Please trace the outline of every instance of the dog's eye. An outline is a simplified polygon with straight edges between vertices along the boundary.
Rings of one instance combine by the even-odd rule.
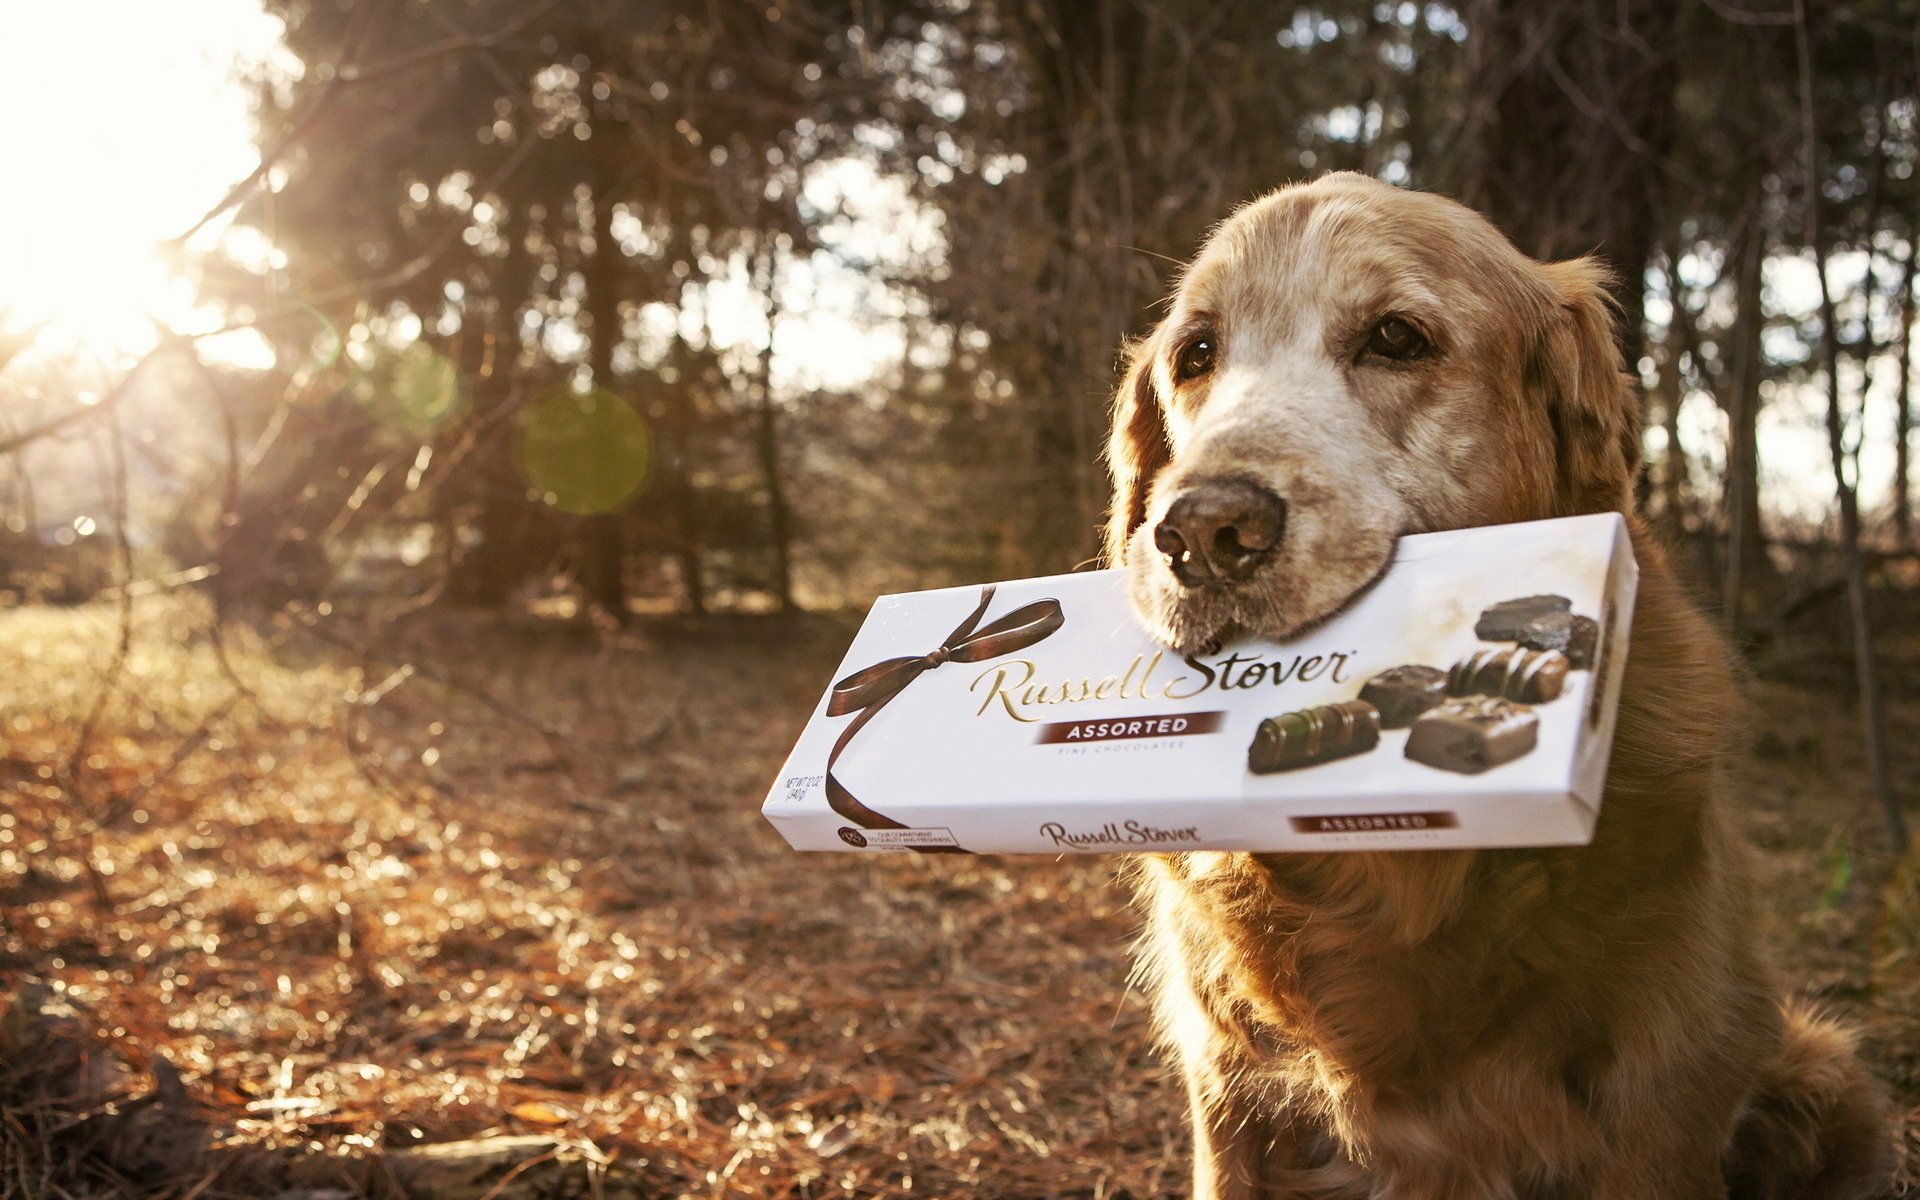
[[[1175,359],[1175,377],[1177,382],[1185,382],[1205,374],[1213,368],[1216,351],[1214,340],[1208,336],[1200,336],[1189,341],[1179,349]]]
[[[1419,357],[1431,349],[1431,344],[1413,324],[1401,317],[1388,317],[1377,324],[1371,332],[1367,346],[1368,352],[1387,359],[1404,361]]]

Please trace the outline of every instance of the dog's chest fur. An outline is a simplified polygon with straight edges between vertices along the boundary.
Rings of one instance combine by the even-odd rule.
[[[1185,987],[1191,998],[1166,997],[1161,1008],[1166,1033],[1185,1052],[1195,1048],[1186,1023],[1202,1017],[1211,1061],[1225,1059],[1288,1090],[1297,1103],[1304,1088],[1332,1099],[1347,1095],[1356,1076],[1373,1089],[1420,1089],[1509,1025],[1503,1013],[1543,973],[1551,974],[1578,934],[1559,921],[1542,921],[1553,887],[1555,852],[1440,852],[1405,855],[1350,854],[1315,856],[1218,854],[1168,856],[1145,866],[1141,883],[1150,917],[1143,969],[1161,991]]]
[[[1161,1031],[1186,1066],[1196,1100],[1203,1104],[1233,1101],[1308,1122],[1321,1147],[1295,1166],[1335,1168],[1340,1161],[1431,1161],[1463,1154],[1496,1162],[1524,1156],[1516,1142],[1532,1131],[1489,1127],[1472,1116],[1490,1075],[1524,1081],[1525,1110],[1555,1138],[1583,1143],[1596,1137],[1585,1109],[1607,1050],[1583,1041],[1582,1023],[1564,999],[1563,957],[1581,954],[1579,923],[1554,918],[1555,851],[1400,855],[1258,856],[1248,854],[1168,857],[1145,866],[1141,884],[1150,916],[1141,968],[1154,994]],[[1553,1061],[1514,1063],[1514,1046],[1554,1046]]]

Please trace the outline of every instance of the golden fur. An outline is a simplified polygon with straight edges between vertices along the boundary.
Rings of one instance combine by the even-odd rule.
[[[1216,230],[1188,270],[1160,328],[1132,348],[1113,416],[1110,561],[1128,568],[1137,612],[1170,646],[1191,651],[1239,630],[1284,637],[1328,616],[1379,574],[1401,533],[1611,510],[1628,513],[1641,576],[1612,766],[1595,840],[1584,848],[1293,855],[1194,853],[1143,858],[1138,883],[1149,920],[1139,966],[1190,1092],[1196,1197],[1371,1197],[1380,1200],[1593,1200],[1860,1198],[1885,1183],[1892,1153],[1881,1100],[1844,1030],[1787,1002],[1757,942],[1744,850],[1720,783],[1721,740],[1736,702],[1725,653],[1631,510],[1639,409],[1615,348],[1604,274],[1588,261],[1543,265],[1521,255],[1482,218],[1453,202],[1343,174],[1275,193],[1242,209]],[[1271,562],[1237,586],[1183,588],[1151,541],[1153,525],[1182,490],[1222,474],[1254,479],[1287,500],[1286,534]],[[1408,320],[1432,345],[1412,362],[1381,358],[1368,334],[1389,316]],[[1204,374],[1178,380],[1180,355],[1200,337],[1214,349]]]

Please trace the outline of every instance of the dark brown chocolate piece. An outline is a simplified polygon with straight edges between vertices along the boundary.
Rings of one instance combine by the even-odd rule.
[[[1533,619],[1521,632],[1517,640],[1522,646],[1538,650],[1557,651],[1566,655],[1573,670],[1585,670],[1591,668],[1598,637],[1598,625],[1592,618],[1568,613],[1554,613]]]
[[[1379,742],[1380,713],[1372,704],[1357,700],[1295,711],[1261,721],[1248,752],[1249,769],[1255,773],[1266,774],[1313,765],[1370,750]]]
[[[1489,641],[1515,641],[1529,623],[1542,616],[1571,611],[1571,601],[1566,597],[1555,595],[1536,595],[1496,603],[1483,611],[1475,626],[1475,634],[1479,639]]]
[[[1492,649],[1478,651],[1455,665],[1449,675],[1449,692],[1455,696],[1480,695],[1498,696],[1521,703],[1540,703],[1554,700],[1561,695],[1569,669],[1568,657],[1557,652],[1514,648],[1500,650]]]
[[[1421,713],[1445,700],[1448,692],[1448,672],[1427,665],[1402,665],[1376,674],[1364,685],[1359,698],[1373,705],[1379,710],[1382,728],[1389,729],[1406,727]]]
[[[1531,709],[1494,696],[1451,700],[1424,713],[1413,722],[1405,751],[1406,757],[1434,768],[1471,774],[1523,757],[1537,745],[1538,717]]]

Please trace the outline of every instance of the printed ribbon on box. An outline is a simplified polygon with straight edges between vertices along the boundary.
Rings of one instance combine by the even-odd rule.
[[[824,785],[830,807],[848,820],[866,829],[905,829],[909,826],[875,811],[856,799],[834,776],[833,767],[854,736],[896,696],[922,674],[953,660],[971,664],[1033,646],[1059,629],[1065,621],[1058,600],[1046,599],[1025,605],[983,627],[975,629],[991,603],[996,588],[986,586],[974,611],[934,650],[924,655],[891,658],[857,671],[834,683],[825,712],[830,716],[860,713],[841,733],[828,756]]]

